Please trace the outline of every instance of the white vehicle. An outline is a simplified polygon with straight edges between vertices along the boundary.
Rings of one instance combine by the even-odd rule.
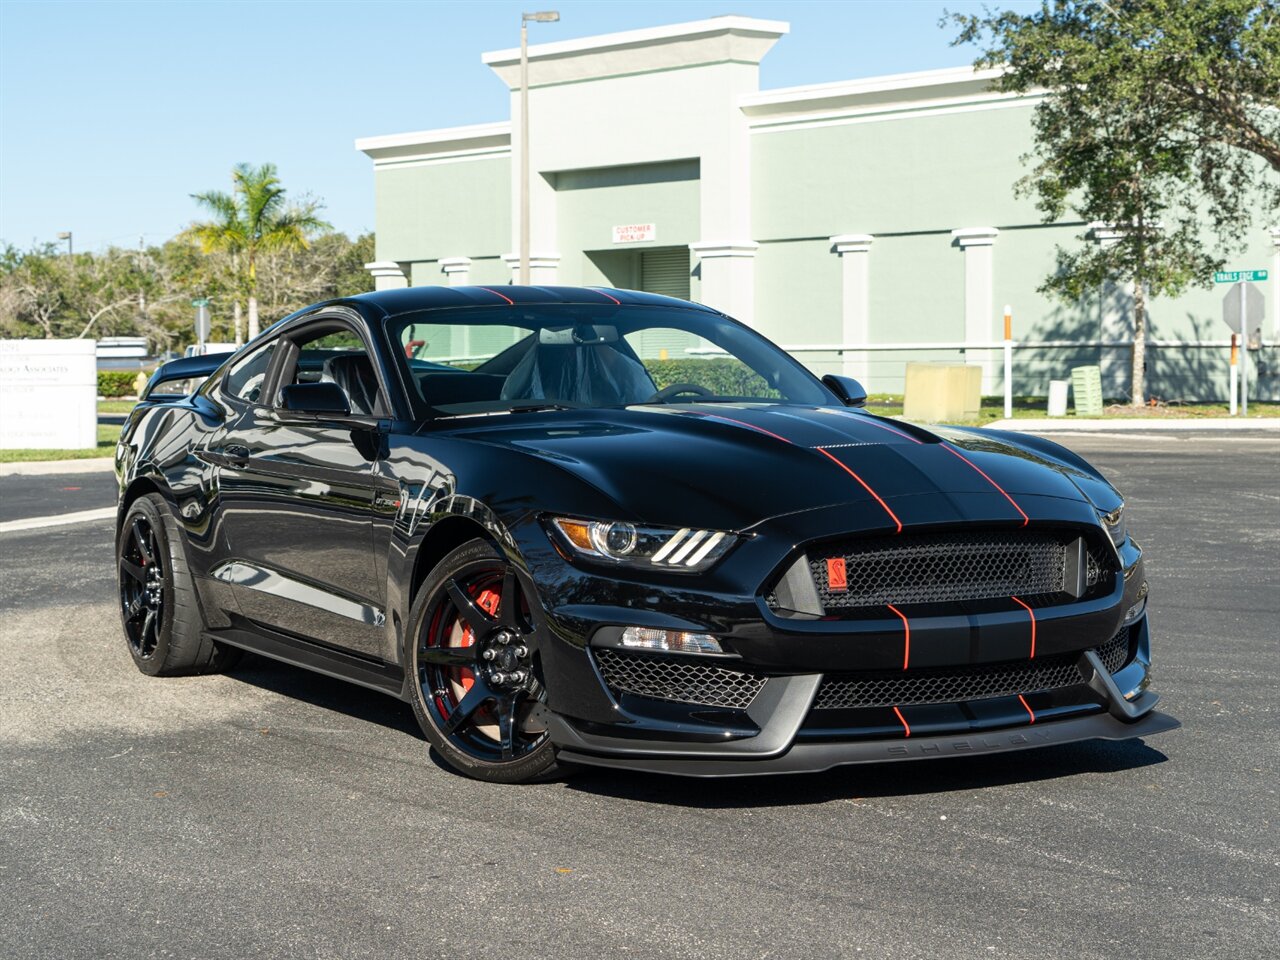
[[[232,343],[222,343],[212,342],[210,343],[191,345],[186,348],[184,356],[189,357],[216,354],[232,353],[237,349],[236,345]]]

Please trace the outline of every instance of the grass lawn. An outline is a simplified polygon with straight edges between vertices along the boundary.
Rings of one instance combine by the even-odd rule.
[[[97,410],[99,414],[128,414],[136,404],[136,400],[111,399],[106,400],[99,400],[97,403]]]
[[[98,424],[97,429],[97,443],[95,447],[78,449],[18,449],[0,450],[0,463],[112,457],[120,431],[120,426]]]

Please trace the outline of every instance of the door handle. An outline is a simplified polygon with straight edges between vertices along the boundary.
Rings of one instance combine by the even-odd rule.
[[[226,467],[242,468],[247,466],[250,458],[250,451],[246,446],[238,444],[229,444],[224,446],[217,451]]]

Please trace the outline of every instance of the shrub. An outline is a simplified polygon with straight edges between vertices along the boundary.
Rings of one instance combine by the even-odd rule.
[[[115,370],[98,370],[97,375],[97,388],[99,396],[106,398],[118,398],[135,394],[135,380],[139,371]]]
[[[686,358],[662,360],[644,360],[645,365],[658,388],[662,389],[674,383],[690,383],[705,387],[720,396],[743,397],[777,397],[777,391],[769,387],[763,378],[736,358]]]

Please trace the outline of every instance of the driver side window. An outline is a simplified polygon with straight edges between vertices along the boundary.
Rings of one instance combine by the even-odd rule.
[[[301,332],[292,338],[296,350],[293,361],[282,372],[280,385],[328,382],[336,384],[346,395],[350,412],[365,416],[384,416],[388,409],[380,387],[374,365],[362,339],[351,329],[343,325],[330,324]]]

